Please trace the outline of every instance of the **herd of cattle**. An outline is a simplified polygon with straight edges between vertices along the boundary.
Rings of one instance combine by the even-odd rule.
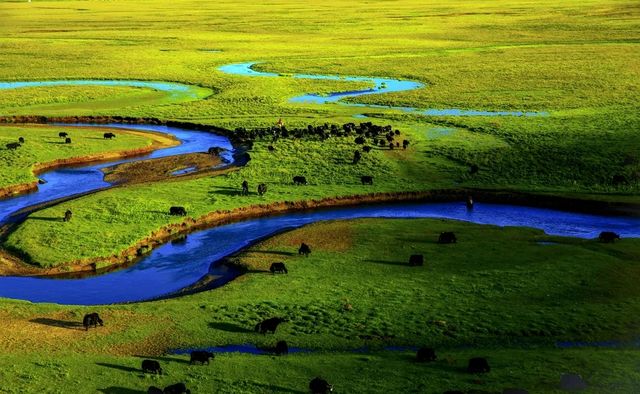
[[[14,142],[8,143],[4,146],[9,150],[15,150],[22,146],[25,142],[24,137],[19,137],[18,142]],[[64,144],[71,144],[72,141],[67,132],[59,132],[58,135],[59,138],[64,138]],[[103,134],[103,139],[112,139],[116,137],[115,133],[108,132]]]

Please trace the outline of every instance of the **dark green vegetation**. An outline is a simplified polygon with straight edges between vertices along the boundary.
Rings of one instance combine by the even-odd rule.
[[[580,372],[594,392],[632,393],[638,388],[637,351],[631,348],[614,350],[587,348],[565,350],[554,347],[556,341],[632,340],[637,336],[640,296],[635,281],[640,245],[635,239],[604,244],[589,240],[546,236],[538,230],[484,226],[441,220],[363,220],[315,224],[264,241],[231,259],[252,271],[221,288],[175,299],[141,304],[86,308],[4,302],[2,318],[7,328],[0,337],[5,352],[0,362],[11,367],[2,369],[1,389],[26,385],[35,389],[48,385],[53,391],[74,388],[85,392],[112,387],[141,390],[152,384],[159,386],[182,380],[198,392],[305,392],[309,379],[320,374],[336,385],[337,392],[417,392],[438,393],[452,388],[498,391],[506,387],[522,387],[534,392],[555,392],[561,372]],[[248,343],[272,347],[277,340],[286,340],[292,346],[319,351],[285,356],[218,355],[211,366],[187,366],[185,356],[162,355],[167,349]],[[434,364],[414,364],[412,351],[388,352],[383,347],[394,346],[434,346],[440,359]],[[131,355],[157,357],[169,375],[161,378],[143,377],[139,370],[140,358]],[[463,369],[471,356],[486,356],[493,369],[487,376],[468,375]],[[253,333],[255,323],[273,316],[287,317],[291,322],[282,324],[274,335]],[[79,328],[83,313],[98,310],[106,325],[86,333]],[[457,233],[458,244],[436,245],[437,235],[444,230]],[[267,271],[272,261],[284,261],[290,273],[275,276]],[[425,267],[408,267],[409,254],[424,253]],[[295,253],[302,240],[313,247],[309,258]],[[369,347],[373,353],[350,353],[361,346]],[[540,245],[538,241],[555,241],[555,245]]]

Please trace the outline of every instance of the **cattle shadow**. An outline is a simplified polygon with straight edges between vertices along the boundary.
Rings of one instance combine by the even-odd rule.
[[[75,321],[66,321],[48,318],[37,318],[29,320],[30,322],[59,328],[85,330],[81,322]]]
[[[252,249],[248,249],[247,252],[257,253],[268,254],[278,255],[285,256],[293,256],[297,254],[297,253],[292,252],[276,251],[264,250]]]
[[[115,364],[103,363],[98,362],[96,365],[119,370],[130,373],[133,372],[141,373],[144,372],[140,369],[133,367]]]
[[[366,259],[365,262],[369,262],[373,263],[390,265],[401,266],[409,267],[410,266],[408,262],[393,261],[383,260]]]
[[[243,326],[231,323],[217,322],[212,322],[208,324],[210,328],[224,331],[228,332],[241,333],[253,333],[254,331]]]
[[[176,357],[158,356],[151,357],[149,356],[136,355],[134,356],[143,359],[148,359],[160,361],[168,363],[174,363],[185,364],[189,365],[190,361],[186,359]]]
[[[60,144],[64,145],[66,144],[64,140],[60,141],[56,141],[56,142],[51,141],[47,141],[44,143],[50,144],[54,144],[58,145]]]
[[[27,219],[31,220],[50,221],[59,222],[63,222],[64,220],[64,218],[58,217],[50,217],[36,216],[32,216]]]
[[[113,387],[109,387],[102,389],[98,389],[98,392],[106,394],[135,394],[146,393],[147,391],[131,389],[130,388],[111,386]]]
[[[284,387],[271,385],[267,384],[263,384],[252,382],[252,386],[263,389],[265,392],[274,393],[296,393],[294,394],[302,393],[306,393],[309,391],[297,390],[296,390]]]

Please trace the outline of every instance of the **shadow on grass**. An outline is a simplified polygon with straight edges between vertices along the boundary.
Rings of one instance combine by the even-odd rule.
[[[29,218],[28,216],[28,220],[35,220],[46,221],[63,222],[64,220],[63,218],[59,217],[48,217],[34,216],[30,216]]]
[[[252,383],[252,386],[262,389],[261,391],[272,393],[306,393],[309,391],[299,390],[294,390],[289,388],[271,385],[265,384],[256,383]]]
[[[126,366],[114,364],[104,363],[96,363],[96,366],[97,365],[110,368],[119,370],[131,373],[131,372],[142,373],[143,371],[137,368]]]
[[[275,251],[265,250],[249,249],[248,249],[247,252],[257,253],[268,254],[278,255],[287,256],[294,256],[297,254],[293,252]]]
[[[37,318],[30,320],[30,322],[49,326],[62,328],[71,329],[85,330],[81,322],[75,321],[66,321],[54,319],[46,318]]]
[[[98,389],[98,392],[106,394],[136,394],[145,393],[148,391],[138,390],[123,387],[119,387],[111,386],[113,387],[109,387],[102,389]]]
[[[150,356],[135,355],[135,357],[138,357],[142,359],[148,359],[160,361],[167,363],[177,363],[189,365],[190,361],[186,359],[177,357],[159,356],[154,356],[150,357]]]
[[[222,331],[238,333],[253,333],[254,331],[245,327],[231,323],[211,322],[213,323],[209,323],[209,327],[213,329],[222,330]]]
[[[368,262],[382,264],[392,265],[409,267],[410,265],[406,262],[395,261],[379,260],[368,259],[363,261]]]

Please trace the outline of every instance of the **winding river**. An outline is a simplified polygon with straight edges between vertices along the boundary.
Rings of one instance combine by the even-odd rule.
[[[217,284],[226,283],[237,275],[215,262],[266,236],[319,221],[368,217],[401,218],[444,218],[504,226],[526,226],[541,229],[549,234],[587,238],[593,238],[604,229],[618,232],[624,237],[640,237],[640,218],[616,216],[602,216],[509,205],[481,204],[469,212],[462,203],[423,203],[419,204],[378,205],[328,209],[280,215],[234,223],[190,234],[185,243],[164,245],[156,249],[135,265],[102,275],[78,279],[60,279],[29,277],[0,277],[0,297],[50,303],[91,305],[148,300],[174,293],[195,283],[208,274],[219,277]],[[34,205],[110,187],[103,179],[102,168],[140,158],[53,170],[40,175],[46,182],[37,192],[0,201],[0,223],[8,221],[13,213]],[[144,158],[151,158],[205,151],[212,146],[227,148],[226,159],[231,162],[233,147],[227,138],[210,133],[164,126],[142,125],[105,125],[111,127],[119,127],[173,134],[180,140],[181,145],[157,150]],[[327,96],[309,94],[292,98],[291,102],[336,103],[354,106],[363,106],[339,101],[348,97],[412,90],[423,86],[417,82],[378,78],[294,74],[292,78],[363,81],[373,84],[375,88],[366,90],[335,93]],[[0,89],[14,89],[24,87],[62,85],[114,85],[144,87],[185,94],[187,85],[161,82],[83,80],[79,81],[56,81],[0,83]],[[468,116],[538,116],[546,113],[498,112],[458,110],[424,110],[413,108],[385,107],[411,112]],[[261,77],[280,77],[276,74],[254,71],[254,62],[223,66],[219,70],[231,74]],[[99,126],[82,124],[66,126]]]

